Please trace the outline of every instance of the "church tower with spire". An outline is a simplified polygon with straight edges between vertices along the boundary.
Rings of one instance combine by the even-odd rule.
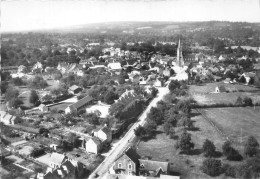
[[[184,62],[182,52],[182,47],[180,42],[180,38],[179,41],[177,51],[177,58],[176,62],[177,66],[182,67],[184,66]]]

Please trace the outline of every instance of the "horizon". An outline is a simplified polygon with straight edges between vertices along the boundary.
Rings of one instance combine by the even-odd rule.
[[[237,22],[260,23],[260,0],[173,0],[151,0],[139,1],[127,0],[123,1],[109,0],[57,0],[53,1],[49,0],[10,0],[1,2],[1,32],[9,33],[10,32],[42,31],[49,30],[68,28],[75,26],[82,26],[101,23],[130,22],[167,22],[171,23],[190,22],[196,22],[219,21]]]

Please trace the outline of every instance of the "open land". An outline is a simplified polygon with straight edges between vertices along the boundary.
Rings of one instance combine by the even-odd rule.
[[[241,148],[247,137],[251,135],[255,137],[259,142],[260,138],[260,107],[238,107],[234,108],[217,108],[205,109],[203,110],[205,115],[213,121],[218,128],[222,131],[230,138],[234,145],[238,146],[237,150],[241,149]]]
[[[200,169],[201,164],[205,158],[201,151],[203,144],[206,139],[213,141],[217,151],[222,152],[222,146],[226,140],[226,137],[217,131],[199,112],[194,109],[192,112],[192,120],[194,124],[195,130],[188,131],[191,135],[193,141],[195,145],[194,150],[188,155],[180,154],[178,150],[176,150],[174,146],[177,140],[171,139],[163,132],[162,126],[158,126],[156,135],[153,139],[146,141],[141,141],[137,145],[137,152],[143,157],[148,157],[153,160],[162,161],[168,161],[170,164],[170,170],[174,173],[180,173],[182,178],[209,178],[209,176],[203,173]],[[215,108],[205,109],[205,115],[209,118],[234,142],[233,145],[241,153],[243,152],[240,143],[239,145],[241,127],[243,132],[243,142],[249,134],[255,136],[259,141],[260,137],[260,118],[258,117],[260,113],[260,107],[256,107],[256,109],[252,108]],[[236,162],[227,161],[224,156],[219,155],[218,159],[221,159],[225,163],[235,164]],[[176,135],[180,134],[180,129],[175,127]],[[223,178],[223,175],[222,175],[216,178]]]
[[[222,82],[219,82],[215,83],[210,83],[203,85],[200,86],[196,85],[191,85],[189,89],[190,95],[200,104],[204,104],[208,105],[213,104],[230,104],[230,103],[234,104],[239,96],[243,97],[242,98],[246,96],[256,100],[255,102],[259,102],[260,100],[258,97],[260,94],[260,89],[255,87],[237,84],[226,84]],[[227,92],[221,93],[214,93],[215,89],[218,85],[222,85],[226,88]]]

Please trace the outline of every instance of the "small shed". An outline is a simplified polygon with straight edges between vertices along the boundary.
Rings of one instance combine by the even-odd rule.
[[[216,87],[215,90],[216,93],[222,93],[227,91],[225,87],[226,86],[220,85]]]
[[[42,112],[47,112],[48,111],[48,107],[46,105],[42,104],[40,105],[39,105],[38,109]]]

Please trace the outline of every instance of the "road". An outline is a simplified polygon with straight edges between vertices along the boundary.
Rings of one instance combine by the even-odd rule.
[[[90,179],[97,178],[105,178],[105,177],[107,174],[108,170],[112,165],[119,155],[123,153],[123,152],[128,146],[135,137],[134,130],[135,129],[140,125],[143,126],[146,122],[147,113],[150,111],[151,107],[155,107],[158,101],[159,101],[169,92],[168,87],[161,87],[157,89],[159,91],[156,98],[153,99],[149,105],[145,110],[139,117],[138,122],[135,123],[129,130],[122,139],[118,142],[117,141],[117,145],[112,148],[105,159],[96,169],[89,177]]]

